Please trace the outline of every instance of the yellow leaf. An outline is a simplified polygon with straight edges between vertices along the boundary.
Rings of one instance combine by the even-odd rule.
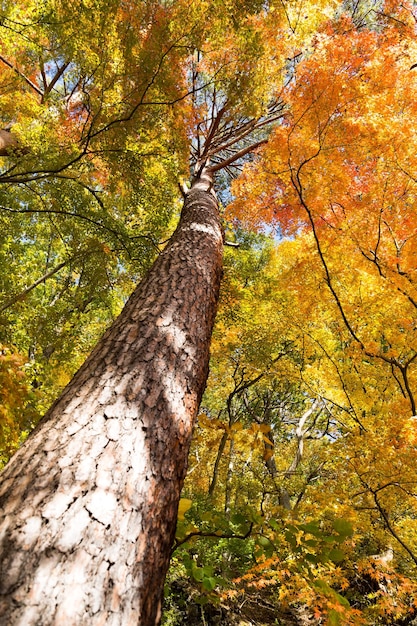
[[[184,520],[184,516],[187,511],[191,508],[192,504],[192,500],[186,498],[182,498],[179,502],[178,511],[178,518],[180,521]]]
[[[259,429],[262,433],[266,433],[269,432],[271,430],[271,426],[268,424],[261,424],[259,425]]]

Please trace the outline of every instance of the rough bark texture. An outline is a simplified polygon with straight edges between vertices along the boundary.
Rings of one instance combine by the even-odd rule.
[[[0,489],[0,626],[128,626],[153,626],[159,623],[162,590],[175,528],[178,501],[184,478],[193,422],[205,385],[208,371],[209,345],[216,309],[221,272],[222,238],[217,205],[209,177],[202,177],[194,183],[185,200],[180,225],[148,275],[137,288],[121,314],[26,443],[5,468]]]

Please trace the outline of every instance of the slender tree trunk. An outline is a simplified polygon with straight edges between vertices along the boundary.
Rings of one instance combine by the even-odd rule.
[[[229,515],[231,510],[232,484],[232,482],[234,471],[234,438],[230,438],[230,443],[228,459],[228,465],[226,477],[225,490],[225,511],[226,515]]]
[[[192,426],[207,379],[210,339],[216,311],[221,273],[222,236],[217,203],[208,173],[194,182],[186,197],[179,227],[147,276],[137,288],[120,315],[26,443],[4,469],[0,491],[0,626],[134,626],[154,626],[160,622],[162,591],[175,529],[178,501],[185,474]]]
[[[228,440],[229,436],[228,432],[224,432],[221,439],[218,450],[214,466],[212,478],[209,487],[208,493],[210,497],[212,497],[216,486],[219,472],[220,464],[226,444]]]

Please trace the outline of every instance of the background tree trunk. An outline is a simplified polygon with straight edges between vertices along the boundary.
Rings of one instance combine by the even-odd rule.
[[[0,535],[1,541],[0,624],[10,626],[40,624],[98,626],[135,625],[152,626],[160,622],[162,592],[175,530],[178,501],[185,474],[192,426],[207,379],[210,339],[216,311],[221,274],[222,232],[210,176],[206,173],[194,182],[186,197],[179,226],[151,270],[128,301],[125,308],[60,397],[3,472],[0,493]]]

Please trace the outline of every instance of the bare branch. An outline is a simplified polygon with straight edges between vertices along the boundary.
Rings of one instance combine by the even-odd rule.
[[[232,164],[236,161],[248,154],[254,151],[259,147],[267,143],[268,142],[267,138],[257,142],[246,147],[239,151],[234,155],[218,163],[207,168],[209,172],[214,173]]]
[[[18,294],[9,299],[2,305],[0,305],[0,312],[2,312],[8,308],[21,301],[25,299],[28,294],[39,285],[47,281],[51,277],[61,270],[63,267],[69,263],[71,259],[68,259],[46,273],[28,287]]]
[[[375,503],[375,505],[381,516],[383,520],[385,526],[390,533],[397,541],[403,548],[407,553],[415,564],[417,565],[417,557],[412,551],[409,547],[402,539],[398,534],[391,523],[387,512],[382,505],[378,497],[378,490],[371,489],[369,485],[367,485],[362,481],[363,483],[371,493]]]
[[[205,165],[209,151],[210,146],[218,128],[224,114],[227,108],[227,104],[225,104],[219,111],[213,121],[209,129],[202,154],[199,158],[197,166],[197,169],[200,174]]]
[[[313,413],[319,405],[319,400],[315,399],[311,407],[306,411],[303,414],[300,418],[295,432],[297,439],[297,449],[296,454],[290,466],[284,474],[284,478],[289,478],[296,470],[302,459],[304,450],[304,442],[305,436],[309,430],[309,426],[305,427],[305,424],[307,420]]]
[[[233,128],[228,135],[231,139],[225,143],[217,146],[216,148],[209,152],[209,154],[213,154],[216,152],[221,152],[236,144],[252,133],[254,130],[258,130],[275,122],[282,118],[283,114],[281,113],[278,115],[261,120],[251,120],[247,123],[241,126],[237,126],[234,130]],[[227,139],[227,136],[223,138]],[[220,140],[223,139],[221,136]]]
[[[52,90],[57,82],[61,77],[70,64],[69,62],[66,62],[59,68],[49,84],[47,85],[44,93],[42,98],[42,102],[43,102]]]
[[[248,531],[244,534],[238,534],[228,533],[220,534],[216,531],[209,532],[197,531],[190,533],[187,536],[180,540],[176,540],[172,549],[171,554],[179,547],[194,537],[206,537],[218,539],[240,539],[244,540],[248,538],[251,534],[253,527],[253,522],[251,522]]]
[[[39,95],[43,98],[44,94],[40,88],[34,83],[22,72],[6,59],[2,56],[0,54],[0,61],[2,62],[11,69],[17,74]]]

